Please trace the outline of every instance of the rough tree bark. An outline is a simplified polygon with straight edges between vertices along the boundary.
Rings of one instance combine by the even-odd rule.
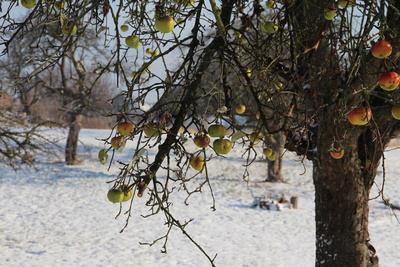
[[[280,133],[267,137],[267,142],[269,146],[274,151],[278,154],[275,161],[272,161],[268,160],[268,169],[266,182],[282,182],[284,178],[281,173],[283,161],[282,156],[286,139],[286,135],[282,133]]]
[[[78,114],[71,114],[71,117],[69,130],[66,144],[65,153],[65,160],[68,166],[69,165],[74,165],[78,163],[77,154],[78,141],[79,137],[79,133],[81,129],[81,125],[82,115]]]

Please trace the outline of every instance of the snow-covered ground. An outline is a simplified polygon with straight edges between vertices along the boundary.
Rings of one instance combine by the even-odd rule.
[[[188,267],[211,266],[205,256],[177,229],[173,229],[168,239],[167,254],[161,252],[163,240],[152,246],[140,245],[139,242],[150,242],[164,235],[167,231],[162,213],[145,219],[141,215],[148,214],[144,199],[134,198],[131,220],[124,232],[120,233],[125,224],[126,216],[115,217],[119,210],[119,205],[108,202],[106,195],[110,185],[106,183],[116,177],[118,170],[115,166],[110,170],[98,163],[97,153],[104,145],[95,139],[108,136],[108,130],[82,130],[81,137],[80,155],[84,162],[77,166],[67,166],[56,159],[37,163],[38,171],[24,166],[17,172],[3,166],[0,171],[0,266],[183,266]],[[173,195],[175,203],[171,209],[176,218],[181,222],[194,219],[185,229],[204,250],[212,257],[217,254],[215,265],[220,266],[249,266],[298,267],[314,265],[315,234],[314,217],[314,201],[311,164],[307,162],[303,165],[294,155],[286,153],[283,172],[288,183],[262,183],[266,175],[266,163],[258,159],[250,168],[250,180],[248,184],[242,180],[244,172],[242,154],[243,150],[236,146],[226,158],[214,159],[207,164],[216,202],[216,212],[209,209],[213,204],[209,189],[193,195],[187,207],[183,202],[186,196],[184,192],[176,190]],[[391,211],[378,199],[370,201],[370,226],[371,240],[379,256],[381,266],[388,267],[400,266],[400,256],[398,249],[400,242],[400,225]],[[385,196],[395,204],[400,205],[400,170],[398,166],[400,151],[396,149],[386,153]],[[272,196],[283,193],[288,198],[294,195],[299,196],[299,208],[271,211],[251,207],[254,197]],[[135,142],[130,142],[123,152],[116,155],[117,159],[128,159],[132,156],[130,146]],[[382,170],[377,177],[378,185],[382,180]],[[189,142],[189,151],[195,151],[193,145]],[[371,198],[378,193],[374,188]],[[123,212],[130,204],[124,203]]]

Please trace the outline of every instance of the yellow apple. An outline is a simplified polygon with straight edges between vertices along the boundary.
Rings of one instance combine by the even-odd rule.
[[[279,28],[277,24],[273,22],[269,21],[267,22],[266,22],[262,24],[262,28],[269,33],[275,33]]]
[[[167,33],[171,32],[174,28],[174,23],[175,25],[173,18],[170,16],[163,16],[165,17],[158,18],[156,19],[155,24],[155,28],[162,33]]]
[[[144,126],[144,130],[143,131],[146,136],[150,138],[152,137],[156,137],[160,135],[161,133],[160,129],[158,128],[157,124],[153,123],[148,123],[148,124]]]
[[[192,156],[190,159],[190,166],[196,170],[200,171],[203,170],[205,162],[205,161],[204,157],[198,156]]]
[[[110,202],[115,203],[122,202],[124,197],[124,193],[119,189],[113,188],[114,189],[110,189],[107,194],[107,197]]]
[[[127,46],[135,49],[139,49],[141,44],[140,45],[140,40],[138,36],[128,36],[125,40],[125,42]]]
[[[195,136],[193,140],[196,146],[202,148],[208,147],[210,143],[210,137],[204,134],[199,134]]]
[[[277,153],[275,151],[271,151],[273,152],[268,156],[267,155],[267,159],[271,161],[275,161],[277,156]]]
[[[395,89],[399,86],[400,82],[400,75],[399,75],[395,72],[389,72],[382,75],[381,76],[379,80],[379,84],[381,88],[387,91],[391,91]]]
[[[277,7],[276,3],[274,2],[276,1],[267,1],[266,6],[268,8],[272,8],[273,9]]]
[[[392,47],[390,43],[386,41],[382,40],[380,40],[372,46],[371,52],[374,57],[381,59],[388,57],[392,52]]]
[[[146,54],[151,55],[153,52],[151,48],[147,48],[145,51]]]
[[[349,122],[353,124],[354,125],[366,125],[371,120],[372,114],[372,113],[369,107],[360,107],[352,109],[347,115]]]
[[[123,185],[121,185],[118,189],[122,191],[123,193],[123,197],[121,202],[125,202],[128,201],[132,198],[133,193],[132,189],[129,185],[125,184]]]
[[[132,133],[134,132],[134,128],[135,128],[133,124],[129,122],[120,122],[117,127],[117,131],[118,131],[120,135],[124,136],[128,136]]]
[[[125,25],[121,25],[120,28],[120,30],[123,32],[127,32],[129,30],[129,26],[124,24]]]
[[[271,156],[273,152],[273,150],[271,148],[267,147],[263,149],[263,153],[267,158]]]
[[[66,35],[72,35],[76,34],[77,30],[78,30],[77,25],[70,21],[71,22],[69,22],[61,28],[63,34]]]
[[[21,5],[26,8],[28,9],[32,9],[36,4],[36,0],[21,0]]]
[[[244,105],[240,105],[236,107],[236,113],[241,114],[243,114],[245,112],[246,108],[246,106]]]
[[[394,105],[393,107],[392,105],[391,113],[393,117],[397,120],[400,120],[400,106],[398,105]]]
[[[227,131],[226,127],[222,125],[218,125],[217,124],[209,126],[208,130],[208,134],[212,137],[224,137],[226,135]]]
[[[254,132],[249,135],[249,140],[254,143],[261,141],[263,137],[263,134],[260,132]]]
[[[336,8],[334,6],[330,6],[326,8],[325,8],[324,12],[324,16],[326,20],[332,20],[335,16],[336,12]]]
[[[333,147],[330,151],[331,156],[335,159],[341,159],[344,155],[344,149],[339,146],[334,146],[336,147]]]
[[[231,151],[232,147],[232,142],[229,140],[228,139],[224,139],[220,138],[221,139],[216,139],[213,143],[213,147],[216,152],[220,154],[227,154]]]

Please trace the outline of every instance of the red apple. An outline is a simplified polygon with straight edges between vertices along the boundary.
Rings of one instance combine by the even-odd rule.
[[[211,125],[208,129],[208,134],[212,137],[224,137],[226,135],[227,131],[226,127],[222,125],[218,125],[214,124],[216,125]]]
[[[122,142],[123,138],[122,136],[115,136],[117,137],[113,137],[110,142],[112,147],[115,149],[118,149]]]
[[[354,125],[366,125],[370,120],[372,116],[372,113],[369,107],[360,107],[352,109],[347,115],[349,122],[353,124]]]
[[[200,171],[203,170],[205,161],[204,157],[198,156],[192,156],[190,159],[190,166],[196,170]]]
[[[216,152],[220,154],[228,154],[232,148],[232,143],[230,140],[226,139],[223,139],[222,138],[215,140],[213,143],[213,147]]]
[[[391,91],[395,89],[399,86],[400,82],[400,75],[399,75],[395,72],[389,72],[382,75],[379,80],[379,84],[382,89],[389,91]]]
[[[344,152],[343,148],[342,148],[339,146],[335,146],[330,152],[331,156],[335,159],[339,159],[343,157],[344,156]]]
[[[196,146],[202,148],[208,147],[210,143],[210,137],[204,134],[199,134],[195,136],[193,140]]]
[[[117,127],[117,131],[118,131],[120,135],[124,136],[128,136],[133,132],[135,127],[134,126],[132,123],[128,122],[120,122]]]
[[[396,105],[394,105],[393,107],[392,105],[391,113],[394,118],[398,120],[400,120],[400,106]]]
[[[386,41],[381,40],[374,44],[371,51],[371,52],[374,57],[382,59],[388,57],[392,52],[392,47],[390,43]]]

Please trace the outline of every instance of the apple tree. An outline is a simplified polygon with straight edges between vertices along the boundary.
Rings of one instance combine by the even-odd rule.
[[[1,33],[17,32],[24,33],[36,28],[44,29],[56,25],[61,42],[54,44],[45,57],[31,59],[40,62],[40,67],[23,77],[27,81],[45,69],[55,66],[88,29],[94,28],[111,54],[106,64],[101,64],[99,74],[115,73],[116,85],[124,88],[122,105],[115,115],[117,128],[104,141],[108,147],[99,153],[100,162],[105,163],[110,150],[121,149],[126,142],[138,142],[130,162],[122,162],[121,172],[113,182],[109,199],[116,203],[128,197],[131,201],[129,212],[137,197],[146,197],[152,216],[162,212],[167,219],[168,234],[163,238],[167,244],[169,230],[176,226],[203,251],[213,266],[215,261],[190,236],[183,224],[169,212],[171,188],[172,183],[182,184],[189,197],[204,186],[213,187],[208,178],[212,171],[207,169],[207,162],[217,155],[227,156],[232,145],[243,146],[244,156],[250,164],[261,153],[251,144],[263,141],[265,148],[270,148],[268,137],[283,134],[286,148],[313,162],[313,177],[315,188],[316,266],[378,266],[378,258],[368,234],[368,208],[369,194],[385,149],[390,141],[400,133],[398,83],[400,16],[400,2],[393,0],[307,0],[253,1],[213,0],[139,1],[37,1],[33,0],[23,24],[15,20],[12,10],[19,8],[17,1],[11,1],[1,17]],[[251,108],[257,118],[257,124],[248,132],[236,126],[234,114],[238,103],[234,96],[238,87],[253,104]],[[191,167],[205,173],[204,181],[192,192],[184,185],[192,180],[187,171]],[[197,152],[185,150],[185,143],[198,136],[204,137]],[[151,98],[158,102],[150,109],[145,111],[140,107]],[[148,147],[157,147],[157,153],[153,158],[146,155]],[[209,129],[212,124],[225,125],[225,129]],[[10,41],[1,37],[6,53]],[[267,157],[273,160],[276,154],[266,150]],[[208,135],[219,140],[208,144]]]

